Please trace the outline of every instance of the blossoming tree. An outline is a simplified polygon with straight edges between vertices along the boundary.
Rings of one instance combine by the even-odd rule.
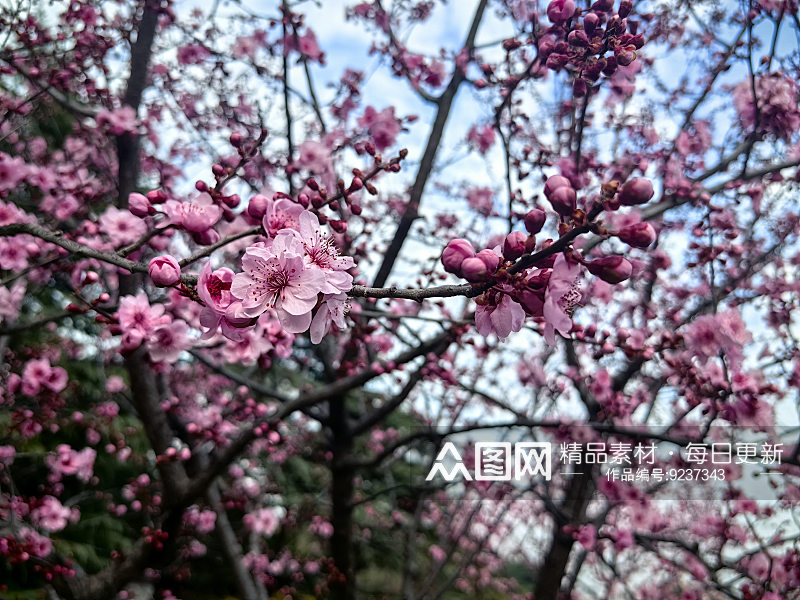
[[[797,208],[799,26],[796,0],[733,2],[518,0],[455,2],[380,0],[348,4],[216,2],[196,9],[171,0],[0,3],[0,404],[0,593],[17,598],[337,598],[732,598],[774,600],[799,597],[798,458],[796,397],[800,379],[797,322],[800,213]],[[535,441],[551,443],[554,468],[533,477],[481,477],[480,442]],[[448,450],[462,478],[432,477]],[[613,466],[631,466],[649,452],[648,471],[617,478]],[[359,34],[343,48],[339,27]]]

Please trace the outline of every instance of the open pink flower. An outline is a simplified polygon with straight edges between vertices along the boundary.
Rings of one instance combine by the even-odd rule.
[[[149,355],[154,362],[162,362],[173,363],[177,361],[181,352],[191,347],[191,340],[188,334],[188,324],[182,320],[175,320],[175,321],[158,326],[154,330],[147,340]]]
[[[318,217],[309,211],[303,211],[299,216],[299,231],[297,236],[303,245],[307,262],[317,267],[325,273],[325,286],[322,291],[326,294],[337,294],[352,289],[353,277],[345,271],[352,268],[356,265],[350,256],[340,256],[332,238],[321,232]]]
[[[147,232],[147,226],[144,221],[132,215],[129,211],[110,206],[106,210],[99,218],[99,226],[100,232],[106,235],[112,242],[116,246],[131,244],[135,242]]]
[[[137,296],[125,296],[120,299],[120,304],[118,312],[118,318],[123,331],[130,330],[137,330],[142,336],[146,337],[157,327],[163,324],[170,322],[170,317],[164,314],[165,310],[164,306],[160,304],[151,306],[144,292],[140,292]]]
[[[312,343],[318,344],[329,330],[332,322],[340,329],[345,329],[345,323],[344,316],[348,309],[348,300],[346,294],[342,293],[336,294],[326,294],[312,321],[310,327],[310,336]]]
[[[197,291],[205,306],[198,317],[204,332],[200,339],[204,340],[212,338],[221,326],[223,335],[227,338],[237,342],[242,340],[242,328],[252,323],[253,318],[245,316],[239,316],[242,311],[242,302],[232,295],[230,291],[234,275],[234,271],[223,267],[212,272],[210,260],[203,268],[199,277]]]
[[[128,105],[109,111],[105,109],[99,111],[96,118],[97,125],[101,128],[107,128],[112,135],[121,135],[127,132],[136,132],[137,122],[135,110]]]
[[[304,210],[302,206],[285,198],[280,198],[276,200],[269,200],[267,203],[266,212],[263,218],[263,227],[269,236],[274,237],[280,231],[284,229],[299,230],[299,216]]]
[[[230,292],[242,301],[244,315],[253,317],[259,315],[269,308],[274,308],[284,328],[291,333],[299,333],[308,329],[311,322],[311,312],[317,302],[317,296],[325,286],[325,276],[315,265],[305,265],[303,244],[293,236],[278,236],[269,247],[253,246],[247,249],[242,259],[243,273],[235,274]]]
[[[494,332],[501,340],[507,337],[510,333],[520,331],[525,318],[525,310],[507,294],[501,294],[496,304],[489,303],[484,305],[479,304],[476,309],[475,317],[476,327],[481,336],[487,337]]]
[[[324,65],[325,59],[325,55],[319,46],[315,35],[313,31],[309,29],[304,35],[300,36],[293,33],[284,37],[284,54],[288,54],[291,51],[296,51],[313,61],[317,61]]]
[[[215,225],[222,215],[222,209],[213,203],[211,196],[206,193],[201,193],[193,202],[180,202],[173,200],[169,200],[164,203],[163,209],[172,224],[179,226],[192,233],[203,233]]]
[[[62,530],[67,526],[68,522],[77,520],[78,516],[77,509],[72,509],[63,506],[59,500],[52,496],[47,495],[42,500],[42,504],[32,511],[31,517],[38,527],[47,531],[54,532]]]
[[[74,475],[83,481],[88,481],[91,477],[93,473],[93,467],[96,456],[96,451],[90,448],[85,448],[80,451],[76,451],[66,444],[57,445],[55,456],[49,456],[46,461],[49,467],[58,475]]]
[[[364,115],[358,119],[358,125],[362,127],[366,127],[377,149],[382,152],[387,148],[393,145],[397,136],[401,130],[401,126],[399,121],[395,116],[394,111],[394,107],[390,106],[379,112],[375,110],[372,106],[368,106],[365,110]]]
[[[543,313],[545,321],[545,338],[548,344],[555,345],[555,331],[559,331],[562,335],[567,336],[572,329],[572,319],[567,313],[580,299],[581,295],[577,286],[577,280],[581,270],[579,264],[568,262],[563,253],[559,253],[556,257],[545,294]]]
[[[40,392],[43,387],[55,393],[61,392],[66,386],[68,379],[67,371],[60,367],[52,367],[48,359],[28,360],[22,374],[22,392],[28,395],[34,395]]]

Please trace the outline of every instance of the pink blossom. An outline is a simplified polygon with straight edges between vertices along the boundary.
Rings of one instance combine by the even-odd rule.
[[[99,111],[96,117],[96,122],[99,128],[107,128],[110,134],[118,136],[128,132],[136,133],[137,122],[136,111],[128,105],[109,111],[105,109]]]
[[[737,308],[731,308],[713,315],[704,315],[697,318],[686,328],[684,335],[688,349],[695,356],[704,362],[711,358],[719,356],[720,352],[724,353],[734,367],[738,366],[743,358],[743,346],[752,339]]]
[[[142,336],[147,337],[156,327],[170,322],[170,317],[164,314],[166,310],[162,304],[151,306],[145,293],[140,291],[136,296],[125,296],[120,299],[118,314],[118,319],[123,330],[137,330]]]
[[[319,516],[313,516],[309,527],[309,531],[323,538],[330,538],[333,534],[333,525],[328,521]]]
[[[216,525],[216,513],[212,510],[200,510],[197,506],[193,506],[185,512],[184,517],[185,522],[193,527],[199,533],[204,534],[212,532]]]
[[[198,44],[189,44],[178,48],[177,55],[178,62],[183,65],[189,65],[200,64],[207,57],[211,54],[209,50]]]
[[[142,220],[132,215],[129,211],[120,209],[114,206],[109,206],[99,219],[99,230],[110,239],[115,247],[134,243],[147,232],[147,226]]]
[[[372,106],[368,106],[365,110],[364,115],[358,119],[358,125],[362,127],[366,127],[377,149],[381,152],[393,145],[398,134],[400,133],[401,127],[399,120],[395,116],[393,106],[387,107],[378,113]]]
[[[155,328],[148,338],[147,341],[150,358],[155,362],[162,362],[173,363],[177,361],[181,352],[191,347],[191,341],[188,334],[188,326],[186,322],[182,320],[175,320],[175,321],[161,325]]]
[[[545,299],[543,309],[543,314],[545,321],[545,339],[549,345],[555,345],[555,331],[559,331],[562,335],[567,336],[572,329],[572,320],[567,311],[577,304],[581,296],[577,286],[577,280],[580,274],[580,266],[567,260],[561,252],[556,257],[545,294]]]
[[[596,541],[596,531],[594,525],[580,525],[578,530],[574,535],[575,540],[586,550],[591,550],[594,548]]]
[[[433,60],[427,68],[424,78],[425,83],[433,87],[440,87],[444,82],[447,72],[444,63],[438,60]]]
[[[491,147],[494,144],[496,135],[494,127],[490,124],[487,124],[479,128],[477,125],[473,125],[470,129],[467,135],[467,141],[478,150],[481,154],[485,154]]]
[[[478,188],[471,188],[466,192],[466,197],[470,207],[471,208],[484,216],[488,216],[493,211],[493,199],[494,195],[491,189],[484,187]]]
[[[64,529],[70,521],[76,521],[79,516],[77,509],[70,509],[62,505],[60,501],[54,497],[47,495],[42,500],[42,504],[32,511],[31,516],[34,523],[40,528],[50,532],[55,532]]]
[[[14,282],[10,289],[0,285],[0,319],[8,323],[12,323],[18,317],[20,308],[25,294],[26,284],[24,280],[19,279]]]
[[[263,219],[263,225],[265,230],[269,236],[274,237],[280,231],[284,229],[299,230],[300,224],[299,217],[304,211],[302,206],[290,200],[284,198],[280,198],[276,200],[268,200],[266,208],[266,212]]]
[[[525,313],[522,307],[507,294],[501,294],[499,300],[496,304],[477,305],[475,315],[475,321],[477,330],[482,336],[487,337],[494,332],[500,339],[505,339],[510,333],[520,331],[525,318]]]
[[[21,527],[16,534],[19,541],[24,547],[26,552],[30,555],[35,557],[42,558],[46,557],[51,553],[53,548],[51,540],[47,537],[42,535],[28,527]]]
[[[148,273],[150,278],[157,287],[167,287],[179,282],[181,278],[181,269],[176,259],[169,255],[163,255],[152,259],[149,264]]]
[[[18,157],[12,157],[4,153],[0,153],[0,192],[14,189],[24,180],[28,172],[28,167],[22,158]]]
[[[346,272],[356,265],[350,256],[340,256],[333,239],[321,232],[318,217],[309,211],[302,211],[299,216],[299,231],[297,235],[302,243],[305,251],[305,256],[308,262],[323,271],[325,275],[325,285],[322,292],[326,294],[336,294],[352,290],[353,276]]]
[[[74,450],[69,446],[65,444],[57,446],[55,456],[48,456],[46,460],[47,464],[56,474],[63,475],[75,475],[83,481],[87,481],[91,478],[96,454],[95,450],[89,448],[85,448],[79,452]]]
[[[759,133],[771,133],[780,138],[789,139],[800,127],[800,111],[797,100],[797,86],[794,80],[780,72],[776,72],[757,77],[755,85],[758,104],[758,121]],[[755,108],[751,82],[749,79],[740,83],[734,88],[733,95],[734,106],[744,127],[751,130],[755,125]]]
[[[300,36],[293,33],[284,37],[284,54],[287,54],[291,51],[296,51],[313,61],[317,61],[321,64],[325,64],[325,55],[318,45],[317,39],[313,31],[309,29],[304,35]]]
[[[331,149],[324,143],[309,140],[304,142],[300,145],[297,158],[295,164],[297,167],[306,169],[316,175],[323,177],[325,184],[329,186],[334,183],[334,169],[331,157]]]
[[[42,388],[47,389],[55,393],[61,392],[66,386],[68,379],[67,371],[60,367],[51,367],[49,359],[29,360],[22,373],[22,392],[27,395],[34,395],[39,393]]]
[[[432,545],[429,549],[429,553],[432,559],[436,562],[442,562],[446,559],[447,555],[443,549],[437,545]]]
[[[171,199],[164,203],[163,209],[172,224],[181,227],[190,232],[199,234],[205,232],[220,220],[222,209],[214,203],[210,195],[206,193],[201,193],[191,202],[179,202]]]
[[[249,513],[244,516],[244,523],[253,532],[269,537],[273,535],[280,525],[280,517],[276,508],[263,508],[256,511]]]
[[[212,272],[210,260],[204,266],[199,277],[197,291],[205,306],[198,317],[204,332],[200,339],[210,339],[221,326],[222,333],[225,337],[234,341],[242,341],[242,332],[241,328],[249,325],[253,322],[253,318],[242,315],[242,303],[231,294],[230,290],[234,276],[233,271],[223,267]]]
[[[317,296],[325,286],[325,275],[314,265],[307,266],[304,262],[304,250],[301,242],[292,236],[278,236],[269,248],[254,246],[247,249],[242,259],[243,273],[236,274],[232,282],[231,293],[242,300],[243,313],[248,316],[258,316],[269,308],[274,308],[284,328],[291,333],[299,333],[308,329],[311,322],[311,312],[317,302]]]
[[[332,322],[340,329],[345,329],[345,323],[344,316],[348,309],[349,303],[346,294],[342,293],[336,294],[324,294],[322,302],[313,318],[310,327],[310,338],[313,343],[318,345],[330,328]]]

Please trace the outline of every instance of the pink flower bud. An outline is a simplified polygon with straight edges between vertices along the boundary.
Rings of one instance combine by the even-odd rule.
[[[486,265],[483,260],[482,260],[476,256],[464,259],[460,266],[462,276],[469,281],[475,283],[483,282],[488,278],[489,272]]]
[[[559,23],[568,20],[575,12],[576,7],[574,0],[552,0],[548,6],[547,12],[548,17],[552,23]]]
[[[584,30],[588,36],[592,36],[599,24],[599,18],[597,14],[592,12],[588,12],[584,17]]]
[[[589,45],[590,41],[586,33],[580,30],[574,30],[569,33],[567,40],[569,44],[573,46],[581,47],[585,47]]]
[[[475,257],[476,253],[472,245],[467,240],[461,239],[454,239],[449,242],[443,252],[441,258],[445,271],[457,275],[461,275],[461,264],[467,258]]]
[[[654,191],[652,183],[648,180],[644,178],[634,178],[625,183],[620,192],[618,197],[620,204],[628,206],[643,204],[647,203],[654,196]]]
[[[586,263],[588,270],[594,275],[611,284],[619,283],[629,278],[632,272],[632,266],[630,262],[621,256],[607,256],[602,258]]]
[[[547,58],[546,63],[546,67],[549,69],[555,70],[557,71],[566,65],[568,58],[565,54],[557,53],[551,53]]]
[[[558,188],[552,192],[548,198],[555,211],[560,215],[565,216],[571,215],[577,208],[576,195],[576,191],[570,187],[564,186]]]
[[[615,56],[618,64],[622,66],[627,66],[631,64],[636,58],[636,50],[634,45],[628,45],[630,46],[620,47],[615,50]]]
[[[266,197],[260,194],[256,194],[249,200],[247,211],[248,215],[258,220],[262,219],[266,213],[267,206],[269,201]]]
[[[137,329],[129,329],[123,333],[121,341],[121,351],[125,353],[131,352],[137,348],[142,344],[144,337],[142,333]]]
[[[545,183],[544,189],[544,193],[547,198],[557,189],[561,187],[572,187],[570,181],[566,177],[559,175],[555,175],[548,178]]]
[[[525,252],[526,241],[528,236],[524,233],[520,231],[513,231],[505,237],[503,248],[503,255],[505,259],[513,261],[522,256]]]
[[[633,6],[632,0],[621,0],[618,12],[620,18],[625,18],[631,13]]]
[[[534,235],[540,232],[546,220],[546,216],[545,212],[539,209],[533,209],[524,218],[524,224],[527,231],[532,235]]]
[[[477,258],[481,260],[485,265],[490,274],[494,273],[500,265],[502,258],[493,251],[494,250],[486,249],[481,251],[477,253]]]
[[[622,228],[618,234],[619,239],[633,247],[641,248],[645,248],[651,245],[656,240],[656,234],[655,230],[649,222],[641,222]]]
[[[137,193],[131,193],[129,196],[129,209],[132,214],[137,217],[144,218],[153,212],[153,209],[148,198],[141,194]]]
[[[150,277],[156,286],[161,287],[168,287],[180,281],[181,269],[176,259],[169,255],[164,255],[152,259],[149,264],[148,271]]]
[[[201,232],[191,232],[192,239],[199,245],[210,245],[214,244],[219,241],[220,237],[217,231],[210,228],[206,230]]]

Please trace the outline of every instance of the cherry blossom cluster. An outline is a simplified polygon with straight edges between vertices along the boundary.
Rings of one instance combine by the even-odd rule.
[[[206,263],[198,281],[198,293],[205,306],[200,318],[205,337],[211,337],[219,328],[226,337],[238,341],[242,335],[236,330],[251,326],[259,316],[272,310],[286,332],[296,334],[310,330],[312,342],[318,344],[333,323],[343,329],[348,292],[353,286],[353,276],[347,272],[355,266],[352,258],[340,255],[332,237],[323,232],[317,215],[286,198],[269,199],[256,195],[250,204],[262,204],[264,208],[262,223],[266,239],[247,247],[242,258],[243,272],[234,274],[230,269],[223,268],[212,271],[210,263]]]
[[[547,214],[538,208],[526,213],[523,222],[527,232],[513,231],[506,236],[502,245],[476,252],[470,242],[461,238],[450,241],[442,253],[442,262],[446,271],[463,278],[476,286],[480,292],[476,299],[475,321],[478,332],[484,336],[495,334],[501,339],[521,329],[527,315],[544,322],[544,337],[550,345],[555,343],[555,331],[567,336],[572,328],[571,312],[580,304],[582,294],[579,283],[584,268],[607,283],[618,284],[628,279],[634,270],[631,262],[618,254],[588,260],[575,250],[553,253],[546,250],[554,243],[551,239],[539,245],[541,257],[528,267],[527,263],[537,248],[536,235],[540,233],[546,221]],[[576,226],[587,215],[578,209],[577,194],[570,180],[558,174],[547,179],[543,192],[561,220],[562,235],[570,230],[565,221],[570,221]],[[623,206],[633,206],[647,203],[654,195],[653,185],[645,178],[633,178],[620,187],[617,181],[604,187],[603,204],[588,210],[600,212],[604,209],[614,211]],[[617,231],[595,228],[596,232],[616,237],[634,248],[647,248],[656,240],[656,232],[650,223],[633,219]]]
[[[622,0],[615,14],[612,0],[599,0],[591,5],[590,10],[579,13],[573,0],[552,0],[547,7],[547,16],[554,25],[539,39],[538,46],[540,56],[548,68],[557,71],[567,69],[574,73],[573,92],[576,97],[586,96],[589,86],[597,82],[601,75],[612,77],[619,67],[626,67],[636,60],[637,52],[644,44],[644,35],[631,31],[626,19],[633,9],[632,0]]]
[[[756,76],[755,83],[750,79],[741,82],[733,89],[733,102],[742,124],[748,130],[755,128],[759,134],[771,133],[779,138],[788,140],[800,127],[800,109],[798,105],[798,91],[796,79],[779,72]]]

